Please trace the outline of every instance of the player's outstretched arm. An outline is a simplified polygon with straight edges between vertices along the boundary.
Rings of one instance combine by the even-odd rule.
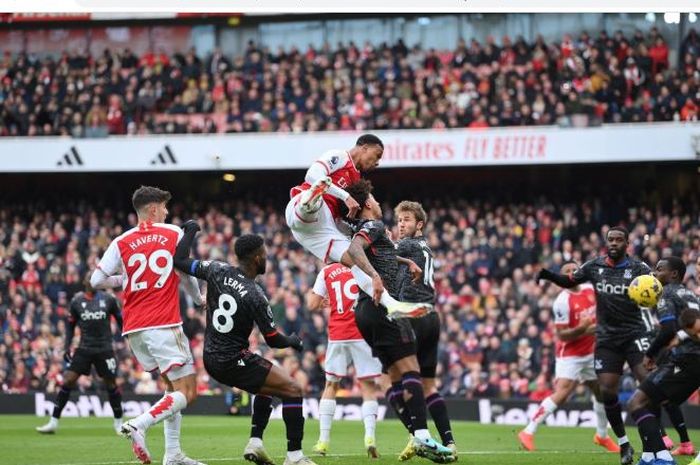
[[[308,309],[312,311],[318,311],[324,309],[324,303],[325,298],[317,294],[312,291],[309,291],[306,296],[306,304]]]
[[[111,276],[107,275],[102,269],[98,268],[93,271],[90,280],[91,287],[98,290],[102,290],[118,288],[122,287],[124,282],[124,276],[120,274]]]
[[[564,288],[572,288],[586,281],[585,279],[576,278],[576,275],[566,275],[552,272],[544,267],[542,270],[540,270],[536,277],[538,283],[542,280],[544,280],[552,282],[558,286]]]

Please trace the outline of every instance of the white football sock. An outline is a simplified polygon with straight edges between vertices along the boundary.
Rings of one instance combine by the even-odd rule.
[[[137,427],[145,431],[153,425],[158,423],[168,418],[183,409],[187,406],[187,400],[184,394],[176,390],[175,392],[166,394],[148,410],[131,421]]]
[[[592,401],[594,411],[596,415],[596,432],[600,438],[606,438],[608,434],[607,431],[608,422],[604,406],[603,404],[598,402],[594,398]]]
[[[535,413],[526,427],[525,432],[529,434],[535,434],[539,425],[546,419],[546,417],[557,409],[557,405],[551,400],[551,397],[548,397],[543,400]]]
[[[667,461],[672,462],[674,461],[673,457],[669,451],[665,449],[664,450],[658,451],[655,454],[656,458],[659,459]]]
[[[303,459],[303,454],[302,450],[298,450],[294,451],[288,451],[287,453],[287,457],[288,457],[290,461],[295,462],[299,461],[302,457]]]
[[[371,297],[373,296],[373,291],[372,278],[368,275],[355,264],[351,269],[352,274],[360,288]],[[387,309],[392,306],[399,302],[389,295],[389,294],[385,289],[381,296],[380,303]]]
[[[165,442],[166,456],[173,457],[181,452],[180,439],[180,433],[182,417],[181,412],[177,412],[170,417],[164,420],[164,430]]]
[[[376,424],[378,409],[378,402],[375,400],[367,400],[362,402],[361,408],[362,414],[365,430],[365,438],[369,438],[374,439],[375,435]]]
[[[330,437],[331,425],[334,415],[336,407],[336,399],[321,399],[319,406],[319,412],[320,430],[319,441],[324,442],[330,442]]]
[[[629,442],[629,440],[627,436],[625,435],[623,436],[618,438],[618,445],[620,445],[620,446]]]

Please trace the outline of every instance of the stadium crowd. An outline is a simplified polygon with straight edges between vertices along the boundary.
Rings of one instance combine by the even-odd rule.
[[[422,199],[429,212],[428,241],[436,254],[435,275],[439,309],[443,321],[438,372],[440,389],[445,397],[477,398],[486,397],[544,399],[550,392],[554,364],[552,304],[559,290],[553,285],[538,285],[533,278],[541,262],[556,269],[563,260],[574,259],[580,262],[602,252],[605,225],[614,220],[610,203],[599,199],[555,206],[537,202],[525,203],[474,201],[443,197]],[[26,208],[5,205],[0,210],[0,385],[3,393],[23,393],[34,390],[56,391],[61,379],[68,301],[82,288],[81,279],[94,265],[112,238],[135,224],[135,216],[120,210],[79,204],[59,210],[47,208],[28,213]],[[326,315],[309,312],[303,301],[320,265],[293,240],[280,213],[282,204],[236,200],[207,206],[175,203],[170,210],[174,224],[198,216],[203,231],[197,240],[196,253],[201,258],[220,259],[235,263],[232,244],[238,235],[250,232],[265,235],[270,265],[262,283],[268,294],[275,318],[286,333],[297,332],[304,340],[305,351],[298,356],[290,350],[269,350],[258,334],[252,338],[252,349],[282,364],[298,379],[309,396],[319,396],[324,384],[323,365],[326,341]],[[688,264],[687,284],[699,294],[700,260],[700,201],[684,199],[664,208],[633,208],[616,213],[631,230],[631,252],[651,264],[667,254],[680,255]],[[182,293],[181,305],[185,331],[190,338],[198,369],[198,389],[202,394],[224,392],[221,386],[210,380],[201,363],[205,318]],[[120,372],[118,382],[125,392],[156,393],[159,381],[136,365],[121,337],[115,336]],[[95,390],[100,383],[91,377],[81,377],[80,390]],[[358,386],[346,380],[340,395],[358,395]],[[393,225],[391,205],[384,205],[385,221]],[[587,394],[582,390],[576,393],[582,401]],[[626,383],[628,390],[634,385],[630,378]]]
[[[273,51],[250,42],[244,55],[229,57],[216,50],[208,57],[199,57],[191,50],[171,56],[155,51],[138,56],[129,50],[106,50],[95,57],[80,51],[67,51],[58,57],[12,56],[5,54],[0,61],[0,136],[60,135],[78,137],[103,137],[114,134],[245,132],[477,127],[563,124],[567,116],[585,114],[593,120],[609,123],[649,121],[697,121],[700,101],[700,35],[692,28],[678,50],[673,51],[655,27],[645,32],[637,30],[631,38],[618,31],[611,35],[602,30],[597,36],[582,32],[576,37],[567,34],[558,42],[547,43],[541,36],[531,43],[504,36],[499,43],[491,36],[483,42],[461,40],[453,50],[428,50],[398,42],[392,45],[346,44],[301,50],[295,47]],[[677,52],[677,66],[669,65],[673,52]]]

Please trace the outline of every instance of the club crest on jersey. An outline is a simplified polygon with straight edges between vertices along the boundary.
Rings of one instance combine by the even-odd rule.
[[[625,269],[623,276],[624,279],[632,279],[632,270],[630,269]]]
[[[604,272],[604,269],[600,268],[599,267],[598,271],[601,276]]]

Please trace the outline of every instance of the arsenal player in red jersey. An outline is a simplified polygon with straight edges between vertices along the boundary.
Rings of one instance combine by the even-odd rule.
[[[146,371],[158,371],[168,387],[164,397],[141,415],[123,424],[121,433],[130,439],[135,456],[145,465],[152,461],[146,445],[146,432],[151,425],[164,421],[165,443],[166,449],[163,465],[203,465],[184,455],[180,448],[181,411],[196,398],[196,375],[188,341],[182,329],[178,291],[181,280],[178,273],[173,268],[173,256],[183,233],[179,227],[164,222],[168,214],[167,203],[171,197],[170,193],[155,187],[142,186],[133,193],[132,202],[138,217],[138,225],[113,240],[104,254],[90,280],[91,285],[96,289],[115,287],[124,287],[123,332],[134,355]],[[196,306],[200,306],[203,300],[195,278],[186,277],[183,281]]]
[[[579,383],[583,383],[590,388],[594,395],[593,406],[596,416],[596,432],[593,442],[612,452],[619,452],[619,446],[607,434],[607,419],[604,407],[599,400],[600,394],[594,366],[594,356],[596,316],[596,307],[595,292],[591,284],[584,284],[561,292],[554,301],[553,308],[555,326],[557,335],[555,375],[556,380],[554,393],[543,400],[528,424],[518,435],[521,444],[527,451],[535,450],[534,437],[538,427],[547,417],[566,401]],[[561,269],[562,274],[572,274],[577,271],[578,265],[574,262],[566,262]]]
[[[335,399],[340,380],[347,375],[349,364],[354,365],[355,374],[360,383],[363,400],[361,410],[365,428],[365,447],[370,457],[378,457],[376,446],[375,431],[378,406],[376,398],[376,386],[374,379],[381,375],[381,362],[372,355],[372,350],[362,336],[355,321],[354,307],[360,291],[348,267],[336,263],[324,267],[318,275],[312,290],[308,295],[307,303],[310,310],[322,310],[327,299],[330,310],[328,321],[328,344],[325,361],[326,383],[319,406],[320,437],[313,451],[326,456],[329,447],[331,424],[335,411],[336,403]]]

